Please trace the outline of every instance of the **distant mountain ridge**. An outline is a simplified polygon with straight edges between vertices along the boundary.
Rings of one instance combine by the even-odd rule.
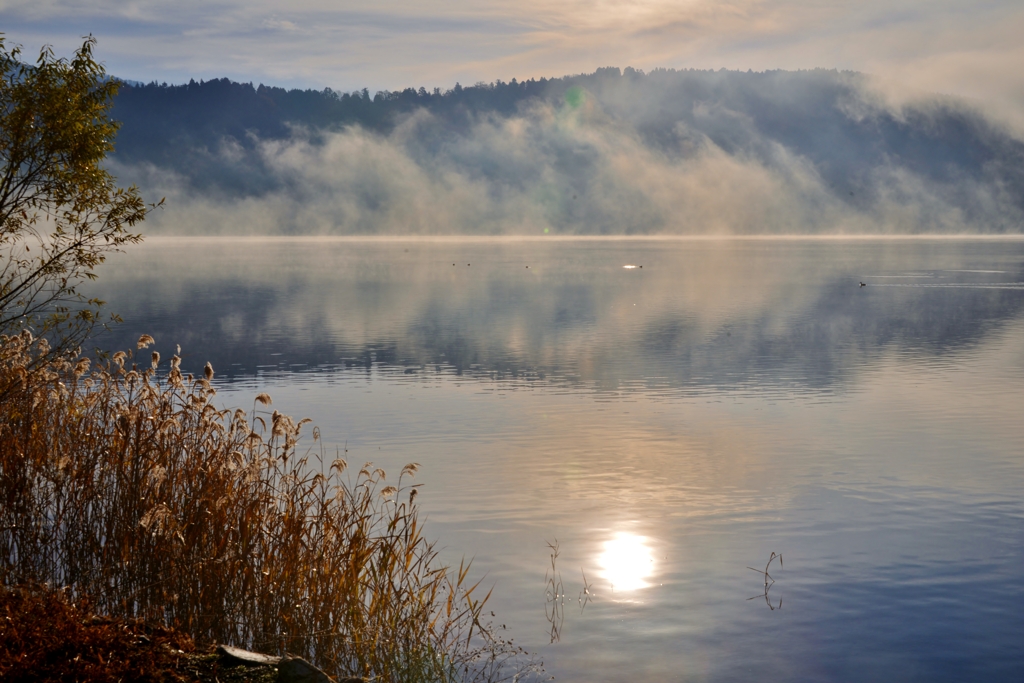
[[[502,82],[429,91],[424,88],[379,93],[289,90],[222,79],[183,85],[124,85],[112,115],[122,122],[114,158],[119,168],[146,168],[141,185],[169,191],[181,200],[215,202],[268,199],[301,201],[304,207],[330,196],[335,210],[303,219],[303,223],[254,229],[284,232],[402,232],[405,213],[393,209],[397,197],[455,195],[473,209],[439,218],[437,225],[415,216],[410,232],[529,232],[543,227],[571,233],[730,232],[813,232],[816,215],[845,231],[916,232],[1021,232],[1024,224],[1024,142],[964,102],[938,97],[899,107],[886,105],[862,74],[827,70],[754,72],[657,69],[649,73],[605,67],[593,73],[552,79]],[[763,223],[756,212],[727,216],[736,200],[765,203]],[[316,164],[316,195],[295,174],[310,173]],[[378,179],[360,177],[359,166],[377,168]],[[406,177],[406,186],[394,187],[393,177]],[[792,205],[787,209],[777,202],[784,194]],[[724,195],[708,199],[717,185]]]

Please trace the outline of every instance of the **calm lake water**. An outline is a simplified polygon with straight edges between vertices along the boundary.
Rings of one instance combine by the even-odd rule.
[[[213,362],[222,404],[249,407],[256,392],[268,391],[281,412],[314,419],[331,447],[348,448],[349,463],[373,462],[396,474],[405,462],[420,462],[421,506],[447,560],[474,557],[473,571],[495,587],[490,605],[515,641],[543,658],[548,673],[563,681],[1024,681],[1024,241],[960,240],[323,240],[168,240],[154,240],[106,264],[94,289],[126,322],[99,345],[125,348],[146,331],[166,358],[180,343],[188,370]],[[566,595],[553,618],[546,590],[551,563],[548,542],[560,548],[556,568]],[[761,574],[773,551],[784,556],[769,568],[775,582],[766,595]],[[581,608],[585,580],[592,594]]]

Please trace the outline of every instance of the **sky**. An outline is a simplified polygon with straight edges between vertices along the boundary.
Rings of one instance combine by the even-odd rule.
[[[89,32],[99,40],[97,53],[110,73],[131,80],[176,82],[223,77],[290,87],[376,90],[423,86],[447,88],[453,85],[589,72],[599,67],[770,69],[836,68],[867,72],[891,84],[895,92],[914,90],[967,96],[1013,116],[1024,108],[1024,3],[1019,0],[736,0],[727,3],[713,0],[425,0],[174,0],[0,0],[0,31],[31,53],[45,43],[68,55]]]

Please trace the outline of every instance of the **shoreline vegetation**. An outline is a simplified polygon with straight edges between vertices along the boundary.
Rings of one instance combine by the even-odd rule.
[[[101,322],[102,301],[87,298],[76,289],[109,255],[143,239],[131,230],[161,203],[145,205],[136,187],[120,188],[103,164],[119,126],[108,115],[119,86],[93,58],[91,36],[69,61],[44,46],[34,66],[22,62],[20,46],[8,48],[0,32],[0,510],[0,676],[6,680],[112,681],[152,674],[151,680],[207,680],[159,668],[139,673],[114,645],[158,641],[176,651],[219,644],[306,659],[335,677],[409,683],[500,681],[536,670],[526,653],[486,620],[483,610],[490,594],[470,578],[469,562],[447,567],[423,532],[416,507],[415,462],[391,479],[371,462],[353,472],[342,458],[330,458],[316,428],[310,426],[312,445],[300,445],[306,424],[273,409],[270,395],[257,394],[250,410],[218,408],[210,363],[200,378],[180,371],[180,351],[168,360],[146,350],[155,340],[144,334],[132,350],[87,357],[80,347]],[[82,626],[109,625],[104,636]]]
[[[217,409],[210,368],[203,379],[181,374],[176,355],[162,368],[155,352],[143,368],[132,353],[118,352],[103,367],[93,368],[88,358],[68,354],[38,366],[36,360],[49,356],[49,343],[26,332],[0,339],[0,573],[4,586],[29,585],[61,587],[72,600],[87,599],[97,614],[175,627],[202,644],[224,643],[258,651],[302,656],[331,674],[386,681],[497,681],[530,666],[526,652],[501,636],[483,617],[487,598],[478,582],[470,584],[468,563],[452,569],[439,563],[434,545],[424,538],[415,501],[417,485],[409,483],[419,465],[408,464],[391,485],[383,471],[368,464],[350,477],[345,460],[328,461],[315,427],[311,449],[299,450],[300,435],[308,420],[297,422],[271,408],[271,397],[259,393],[250,411]],[[144,335],[136,351],[141,352],[154,340]]]

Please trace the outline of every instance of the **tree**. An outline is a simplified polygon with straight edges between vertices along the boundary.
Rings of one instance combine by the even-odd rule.
[[[124,245],[141,242],[142,236],[131,231],[155,205],[145,205],[136,187],[118,188],[114,177],[102,166],[107,153],[113,150],[113,140],[119,124],[107,116],[120,82],[106,76],[103,66],[93,59],[94,38],[89,35],[71,60],[56,58],[51,47],[43,47],[34,66],[21,62],[21,46],[9,49],[0,33],[0,334],[16,334],[28,328],[37,336],[48,336],[55,354],[77,347],[97,323],[102,301],[84,296],[78,289],[85,279],[95,279],[95,268]]]

